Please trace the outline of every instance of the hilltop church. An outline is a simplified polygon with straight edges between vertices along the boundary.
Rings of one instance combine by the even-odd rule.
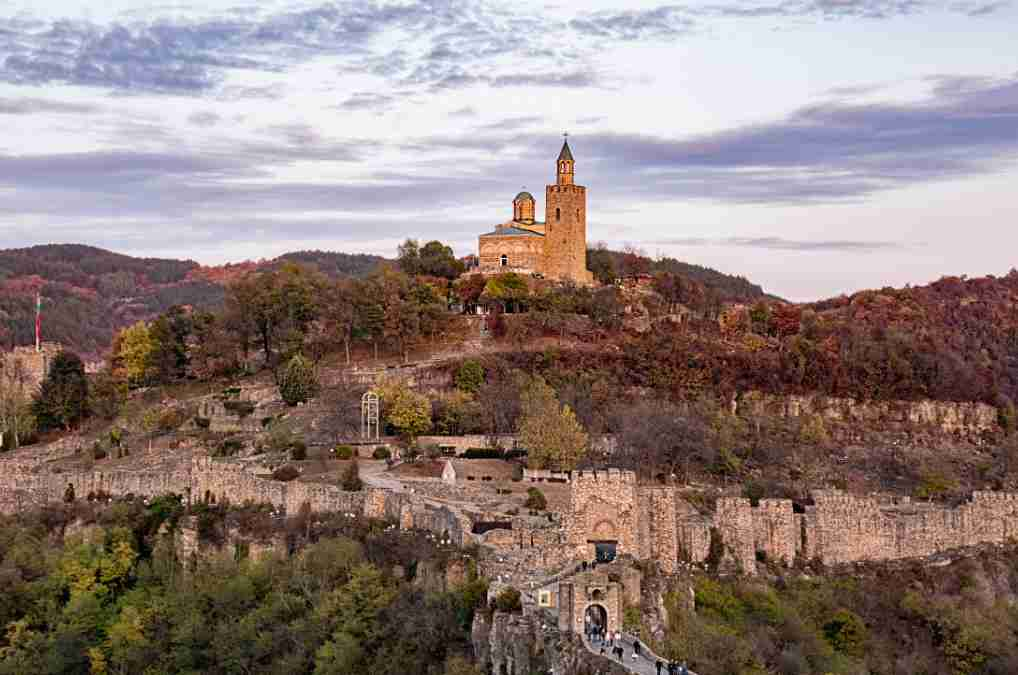
[[[558,156],[556,184],[546,186],[545,222],[535,221],[536,204],[534,197],[527,191],[520,192],[513,201],[513,216],[511,220],[496,226],[494,231],[479,236],[479,271],[483,274],[494,274],[512,272],[585,285],[593,284],[593,278],[586,265],[586,187],[574,183],[574,159],[566,139]]]

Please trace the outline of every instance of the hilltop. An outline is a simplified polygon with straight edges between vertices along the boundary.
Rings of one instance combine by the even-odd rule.
[[[286,262],[314,268],[330,279],[366,278],[382,264],[396,262],[380,256],[315,250],[289,252],[275,258],[204,266],[192,260],[139,258],[80,244],[52,244],[0,251],[0,346],[31,344],[34,340],[35,295],[42,293],[45,338],[65,345],[86,356],[98,357],[106,352],[116,331],[139,320],[150,320],[177,304],[203,310],[214,310],[222,307],[225,286],[259,270],[277,270]],[[600,253],[609,256],[617,273],[672,272],[698,283],[726,302],[749,302],[766,297],[762,288],[742,277],[724,274],[715,270],[666,258],[656,261],[624,252],[593,250],[589,254],[592,264]]]
[[[216,309],[222,305],[225,285],[252,271],[277,268],[287,261],[316,266],[322,273],[335,278],[366,276],[386,259],[376,256],[317,251],[290,252],[272,260],[251,261],[207,267],[190,260],[133,257],[90,246],[74,244],[52,244],[19,249],[0,250],[0,346],[31,344],[34,339],[35,295],[42,293],[45,339],[59,342],[85,355],[98,356],[104,353],[116,331],[139,320],[151,319],[175,305],[184,305],[199,309]]]

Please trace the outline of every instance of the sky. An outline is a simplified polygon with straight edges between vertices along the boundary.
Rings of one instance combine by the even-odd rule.
[[[684,4],[614,0],[543,3],[468,0],[315,2],[128,0],[0,0],[0,248],[50,243],[86,243],[133,255],[187,258],[206,264],[271,257],[290,250],[318,249],[393,255],[403,239],[443,240],[461,256],[476,251],[476,236],[511,218],[511,198],[525,188],[542,201],[565,132],[576,160],[576,180],[588,188],[588,240],[679,259],[744,276],[785,299],[811,300],[867,288],[927,283],[944,275],[1004,275],[1018,263],[1018,0],[721,0]]]

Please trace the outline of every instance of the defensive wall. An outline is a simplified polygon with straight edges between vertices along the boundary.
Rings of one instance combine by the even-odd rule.
[[[854,496],[838,490],[813,491],[813,503],[797,511],[791,499],[763,499],[755,506],[746,498],[726,497],[718,499],[714,513],[702,514],[682,497],[678,485],[640,485],[631,471],[574,472],[570,512],[564,519],[565,548],[573,558],[593,560],[597,543],[614,542],[618,554],[657,561],[665,572],[677,572],[683,563],[707,564],[713,553],[725,568],[755,574],[759,558],[788,565],[797,559],[816,560],[829,564],[921,558],[954,549],[982,544],[999,544],[1018,537],[1018,493],[974,492],[969,501],[957,506],[913,502],[908,498]]]
[[[63,500],[70,486],[78,500],[92,494],[104,493],[113,496],[139,495],[153,496],[169,493],[182,494],[190,501],[209,501],[239,503],[266,503],[295,515],[305,504],[312,512],[345,512],[394,521],[404,529],[424,529],[448,536],[454,543],[461,545],[470,540],[472,523],[460,513],[416,495],[375,488],[350,493],[332,485],[299,481],[281,482],[262,477],[240,462],[196,456],[190,463],[133,471],[71,471],[54,473],[34,462],[0,461],[0,513],[9,514]]]

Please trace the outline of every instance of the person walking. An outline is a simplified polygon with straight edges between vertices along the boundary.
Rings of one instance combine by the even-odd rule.
[[[679,675],[689,675],[689,672],[685,662],[683,662],[680,667],[679,670]]]
[[[640,656],[641,651],[641,647],[640,643],[638,639],[634,639],[633,648],[634,655],[634,659]]]
[[[661,675],[663,665],[664,665],[662,661],[658,659],[655,664],[656,671],[656,675]]]

